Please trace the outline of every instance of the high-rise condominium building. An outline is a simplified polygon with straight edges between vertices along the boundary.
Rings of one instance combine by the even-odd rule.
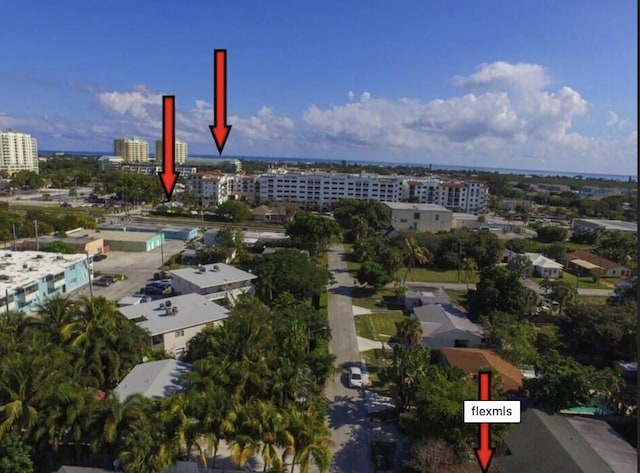
[[[185,164],[187,159],[187,143],[177,140],[175,142],[175,160],[176,164]],[[163,160],[163,140],[156,140],[156,164]]]
[[[123,162],[148,162],[149,158],[149,149],[148,142],[136,137],[126,137],[114,140],[114,154],[123,158]]]
[[[11,130],[0,130],[0,170],[5,171],[10,175],[20,171],[32,171],[37,173],[39,170],[38,164],[37,141],[28,134],[18,132]]]

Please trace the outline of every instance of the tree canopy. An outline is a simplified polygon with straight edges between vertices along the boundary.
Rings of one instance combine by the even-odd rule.
[[[286,233],[291,239],[293,245],[297,248],[308,251],[311,256],[315,256],[319,253],[325,251],[332,238],[339,236],[341,232],[339,226],[335,221],[323,216],[313,214],[306,212],[299,212],[294,217],[285,227]]]

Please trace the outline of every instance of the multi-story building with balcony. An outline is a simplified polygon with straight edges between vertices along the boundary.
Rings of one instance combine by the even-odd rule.
[[[174,152],[175,160],[175,164],[185,164],[188,156],[187,147],[187,143],[177,140],[176,139]],[[156,163],[161,163],[163,158],[163,140],[156,140],[155,145],[156,150],[155,159]]]
[[[211,172],[203,172],[191,174],[186,180],[185,193],[198,199],[199,205],[204,206],[217,206],[229,199],[229,183],[235,179],[235,176],[221,173],[216,170]]]
[[[37,147],[37,140],[28,134],[10,130],[0,130],[0,171],[5,171],[10,175],[20,171],[26,171],[39,172],[39,165]]]
[[[382,176],[368,173],[352,174],[321,172],[271,172],[257,177],[256,192],[260,200],[287,201],[322,208],[330,206],[332,202],[342,198],[351,198],[359,200],[374,200],[382,202],[401,201],[403,192],[402,186],[403,176]]]
[[[90,283],[93,265],[86,254],[69,254],[61,255],[47,252],[31,251],[9,251],[1,250],[0,255],[0,310],[15,310],[28,313],[36,310],[39,304],[45,303],[50,298],[73,291]]]
[[[137,137],[125,137],[123,138],[114,139],[114,154],[123,158],[123,162],[127,163],[132,162],[149,162],[149,146],[147,141]]]
[[[488,200],[488,189],[482,182],[476,181],[444,181],[435,175],[427,178],[413,179],[406,179],[404,182],[404,199],[420,203],[441,205],[455,212],[460,212],[477,214],[486,212]]]

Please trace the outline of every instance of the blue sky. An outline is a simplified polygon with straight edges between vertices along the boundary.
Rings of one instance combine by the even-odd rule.
[[[40,149],[111,151],[114,137],[135,134],[152,141],[161,135],[161,95],[176,95],[178,139],[188,142],[190,155],[217,153],[207,126],[212,122],[213,49],[228,49],[228,121],[233,127],[223,154],[413,162],[605,173],[637,174],[637,3],[633,0],[602,0],[432,1],[225,1],[111,0],[107,2],[22,0],[4,5],[0,19],[0,44],[4,44],[0,69],[0,127],[29,132],[38,139]]]

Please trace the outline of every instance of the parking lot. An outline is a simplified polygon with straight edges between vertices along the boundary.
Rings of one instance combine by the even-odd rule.
[[[101,295],[116,302],[124,297],[133,295],[146,285],[153,276],[154,272],[158,271],[162,263],[161,248],[157,248],[147,253],[114,251],[109,252],[107,258],[93,263],[94,272],[99,272],[103,274],[124,274],[127,279],[123,281],[117,281],[106,287],[93,285],[94,296]],[[167,261],[171,256],[183,250],[185,245],[183,241],[167,240],[164,244],[164,257]],[[90,295],[90,287],[86,286],[74,292],[71,296],[75,298],[84,295]]]

